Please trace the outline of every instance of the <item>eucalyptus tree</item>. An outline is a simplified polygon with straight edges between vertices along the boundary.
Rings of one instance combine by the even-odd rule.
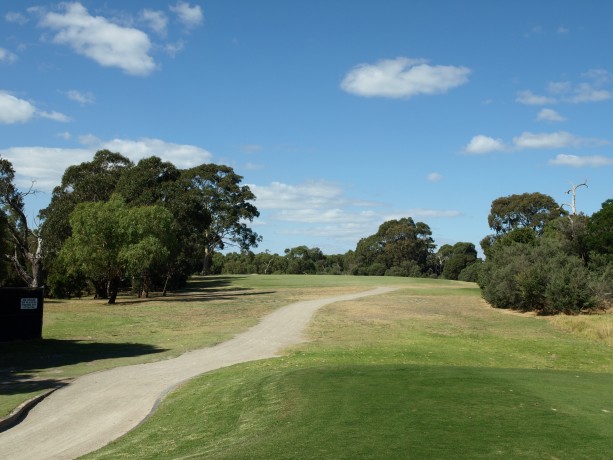
[[[120,282],[125,276],[139,279],[141,285],[147,286],[150,279],[152,269],[167,262],[173,251],[172,245],[177,244],[173,229],[173,218],[169,211],[159,206],[128,207],[119,195],[113,195],[108,202],[87,202],[78,204],[70,216],[71,234],[61,249],[59,257],[65,269],[79,272],[94,283],[103,280],[106,285],[109,305],[115,303]]]
[[[431,236],[431,231],[428,225],[422,222],[416,222],[410,217],[387,221],[381,224],[376,234],[364,238],[358,242],[355,253],[355,257],[360,267],[358,274],[366,269],[366,273],[377,274],[393,269],[391,273],[396,275],[411,276],[425,274],[427,270],[429,257],[435,247],[434,241]],[[377,270],[368,270],[369,267]]]
[[[38,232],[30,228],[26,213],[24,199],[28,194],[33,193],[32,189],[25,192],[20,191],[14,184],[15,172],[10,161],[0,157],[0,204],[3,215],[1,220],[4,228],[0,228],[4,235],[0,234],[6,238],[4,242],[4,260],[9,262],[23,281],[30,287],[41,287],[43,283],[43,268],[42,241]]]
[[[224,249],[227,245],[236,246],[242,251],[246,251],[253,247],[257,247],[262,238],[248,226],[246,222],[251,222],[259,216],[259,212],[253,203],[256,197],[248,186],[241,186],[242,176],[236,174],[232,168],[224,165],[210,164],[203,164],[182,172],[182,177],[188,185],[188,190],[194,192],[198,201],[209,216],[210,220],[209,224],[198,236],[202,249],[202,274],[208,274],[213,255],[218,250]]]
[[[592,214],[589,221],[588,228],[588,234],[587,238],[589,247],[593,252],[604,254],[611,258],[613,263],[613,199],[609,199],[602,203],[600,210]]]
[[[488,217],[488,223],[491,229],[498,235],[507,233],[517,228],[529,228],[541,236],[547,223],[561,216],[567,215],[565,210],[550,196],[538,192],[530,193],[516,194],[495,199],[492,203],[490,213]]]
[[[52,262],[65,241],[71,234],[69,218],[71,213],[79,203],[88,202],[103,202],[108,200],[115,191],[116,186],[124,170],[133,166],[131,161],[123,155],[105,150],[101,150],[95,153],[92,161],[70,166],[65,171],[62,177],[60,185],[53,188],[50,204],[44,209],[40,211],[39,215],[42,220],[41,235],[44,241],[45,257]]]

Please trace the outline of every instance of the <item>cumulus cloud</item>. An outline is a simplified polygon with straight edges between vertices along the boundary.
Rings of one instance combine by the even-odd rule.
[[[341,83],[341,88],[347,92],[366,97],[409,98],[419,95],[429,95],[446,93],[450,89],[460,86],[468,82],[468,77],[471,71],[468,67],[429,65],[426,60],[400,57],[395,59],[382,60],[374,64],[361,64],[350,71]]]
[[[428,181],[433,182],[437,182],[441,180],[442,180],[443,176],[440,173],[436,172],[431,172],[433,173],[429,173],[426,177]]]
[[[512,146],[507,147],[502,140],[480,135],[474,136],[470,142],[463,151],[470,154],[483,154],[495,151],[504,151],[531,149],[550,149],[576,147],[587,145],[605,145],[609,143],[608,141],[594,138],[581,138],[564,131],[559,131],[550,133],[540,133],[524,132],[512,139]]]
[[[176,14],[180,22],[190,29],[199,25],[203,22],[204,18],[200,5],[190,6],[189,3],[180,1],[175,4],[170,6],[169,8],[172,12]]]
[[[97,149],[107,149],[111,151],[119,152],[134,161],[147,157],[156,156],[171,162],[176,166],[183,169],[194,167],[211,161],[212,155],[209,151],[193,145],[170,143],[159,139],[151,138],[144,138],[139,140],[114,139],[100,143]]]
[[[561,122],[567,119],[561,115],[557,112],[551,109],[545,108],[538,113],[537,117],[537,121],[542,121]]]
[[[550,165],[559,166],[568,166],[577,168],[584,167],[600,167],[613,165],[613,158],[596,155],[590,156],[580,156],[565,154],[559,154],[553,159],[548,161]]]
[[[105,67],[116,67],[122,69],[126,74],[145,76],[154,71],[156,67],[154,60],[149,54],[151,43],[147,35],[140,30],[116,24],[101,16],[91,16],[85,7],[78,3],[61,3],[62,13],[51,12],[44,14],[39,23],[40,26],[57,32],[52,39],[53,43],[67,45],[71,47],[75,52],[91,59]]]
[[[267,186],[260,186],[256,185],[250,186],[255,195],[258,197],[258,208],[267,209],[297,209],[306,208],[310,209],[314,208],[319,209],[330,206],[333,202],[335,206],[342,201],[342,190],[337,186],[328,182],[322,181],[314,181],[298,185],[292,185],[279,182],[274,182]]]
[[[273,218],[278,221],[312,223],[367,224],[372,225],[373,221],[381,223],[392,218],[399,218],[378,211],[382,204],[378,203],[351,199],[346,197],[343,189],[337,185],[326,181],[312,181],[297,185],[292,185],[279,182],[272,182],[269,186],[249,185],[250,189],[257,196],[257,209],[274,211]],[[408,210],[397,214],[404,217],[413,216],[420,218],[453,217],[460,215],[459,211],[447,211],[420,209]]]
[[[0,156],[12,162],[16,171],[17,183],[20,187],[27,187],[35,180],[37,190],[49,192],[60,183],[62,175],[67,167],[84,162],[91,161],[96,151],[106,149],[123,154],[135,163],[144,157],[157,156],[183,169],[211,162],[212,154],[206,150],[193,145],[171,143],[158,139],[145,139],[137,140],[115,139],[108,141],[102,141],[94,136],[81,136],[80,141],[85,144],[83,148],[51,148],[39,146],[23,147],[17,147],[0,150]],[[59,136],[66,139],[71,137],[69,133],[60,133]]]
[[[582,141],[568,132],[562,131],[552,133],[537,133],[525,132],[520,135],[513,138],[513,142],[516,147],[520,149],[532,148],[539,149],[543,149],[562,148],[581,145]]]
[[[471,140],[464,150],[466,153],[473,154],[483,154],[492,152],[497,151],[502,151],[506,150],[506,147],[502,140],[490,137],[483,135],[475,135]]]
[[[8,50],[4,49],[5,48],[0,48],[0,63],[7,63],[9,64],[15,62],[17,59],[17,55],[16,55]]]
[[[50,192],[54,187],[60,184],[61,177],[67,167],[75,164],[79,164],[85,161],[91,161],[93,156],[93,152],[87,149],[69,149],[38,147],[15,147],[7,149],[0,150],[0,156],[9,160],[13,165],[16,172],[16,183],[19,188],[28,188],[34,181],[36,189],[46,192]]]
[[[0,124],[9,124],[29,122],[32,118],[36,116],[49,119],[60,122],[66,122],[71,121],[70,117],[56,111],[47,112],[38,109],[30,102],[26,100],[18,98],[9,93],[4,91],[0,91]]]
[[[27,101],[16,97],[6,92],[0,91],[0,123],[4,124],[23,123],[28,121],[36,114],[36,107]]]

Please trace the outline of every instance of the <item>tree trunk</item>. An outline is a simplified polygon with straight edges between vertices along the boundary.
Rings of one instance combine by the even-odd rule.
[[[210,247],[205,247],[204,253],[203,266],[201,273],[201,275],[209,275],[210,273],[211,263],[212,261],[213,251]]]
[[[31,265],[32,280],[29,286],[35,288],[42,287],[44,279],[43,274],[43,267],[42,244],[42,239],[39,237],[37,240],[37,248],[35,254],[28,254]]]
[[[109,284],[104,280],[99,280],[97,281],[92,281],[93,286],[95,291],[94,298],[95,299],[108,299],[108,288],[107,284]]]
[[[116,299],[118,292],[119,279],[115,277],[109,281],[108,286],[108,304],[114,304],[116,303]]]

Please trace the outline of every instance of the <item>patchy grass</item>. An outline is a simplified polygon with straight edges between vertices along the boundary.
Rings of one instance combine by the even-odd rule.
[[[190,382],[169,396],[155,415],[131,433],[86,458],[199,458],[222,459],[382,458],[477,459],[504,458],[549,459],[555,458],[608,459],[613,448],[613,395],[611,384],[613,373],[613,357],[607,344],[561,331],[545,318],[507,313],[486,306],[469,284],[440,283],[440,291],[435,282],[395,281],[402,289],[385,295],[329,305],[321,310],[309,327],[310,342],[293,347],[283,358],[248,363],[206,374]],[[291,280],[295,287],[304,288],[303,282],[328,283],[315,277]],[[244,279],[239,283],[257,283],[256,279]]]
[[[549,318],[550,322],[558,329],[599,342],[606,343],[609,347],[613,347],[613,311],[608,311],[607,313],[590,315],[577,315],[573,316],[561,315]]]

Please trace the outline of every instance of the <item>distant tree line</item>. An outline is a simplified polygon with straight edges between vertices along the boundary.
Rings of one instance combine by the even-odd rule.
[[[375,276],[390,276],[443,278],[455,280],[476,281],[476,269],[471,267],[481,262],[478,258],[476,249],[473,243],[461,242],[454,245],[445,244],[435,251],[436,247],[429,226],[422,222],[415,223],[411,217],[383,222],[375,234],[362,239],[358,242],[355,250],[351,250],[344,254],[326,255],[318,248],[303,246],[286,249],[283,255],[266,253],[255,254],[249,251],[216,255],[213,266],[214,273],[223,274],[321,274]]]

